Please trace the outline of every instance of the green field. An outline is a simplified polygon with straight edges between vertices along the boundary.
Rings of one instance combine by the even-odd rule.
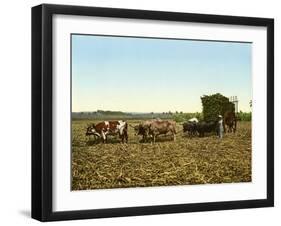
[[[234,134],[225,134],[224,138],[220,141],[213,133],[203,138],[195,137],[191,138],[183,134],[181,125],[177,123],[177,135],[175,143],[172,139],[172,136],[160,136],[155,144],[147,143],[139,143],[140,137],[134,135],[134,129],[129,126],[129,139],[128,144],[121,144],[117,138],[109,137],[107,145],[102,143],[92,137],[90,139],[85,136],[86,128],[89,123],[94,123],[95,120],[73,120],[72,125],[72,190],[135,187],[191,184],[223,183],[244,182],[251,182],[251,122],[238,122],[237,132]],[[136,125],[141,121],[135,120],[128,120],[129,125]]]

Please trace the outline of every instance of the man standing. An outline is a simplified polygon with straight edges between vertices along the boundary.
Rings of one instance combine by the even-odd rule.
[[[221,115],[219,115],[218,118],[219,118],[218,123],[218,135],[221,140],[223,137],[223,131],[224,133],[223,124],[223,119]]]

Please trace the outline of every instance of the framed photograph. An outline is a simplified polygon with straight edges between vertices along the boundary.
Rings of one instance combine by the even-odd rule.
[[[32,217],[41,221],[48,221],[188,212],[265,207],[274,206],[274,19],[260,18],[123,9],[42,4],[32,8]]]

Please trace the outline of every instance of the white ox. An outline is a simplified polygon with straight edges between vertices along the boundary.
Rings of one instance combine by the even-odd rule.
[[[200,121],[195,117],[190,119],[189,118],[188,122],[198,123]]]

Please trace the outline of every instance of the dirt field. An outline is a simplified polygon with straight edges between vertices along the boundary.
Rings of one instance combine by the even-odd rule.
[[[251,182],[251,122],[238,122],[238,128],[236,134],[226,134],[224,138],[220,140],[214,135],[202,138],[197,137],[189,138],[183,134],[181,125],[177,124],[177,138],[175,142],[172,140],[172,136],[160,136],[155,144],[147,143],[139,143],[140,137],[135,136],[133,128],[129,127],[129,140],[128,144],[121,144],[118,139],[109,136],[109,142],[105,144],[95,141],[93,137],[89,140],[85,135],[87,124],[95,121],[83,120],[72,121],[72,190],[78,190],[93,189],[135,187],[172,185],[195,184],[216,183]],[[127,122],[132,125],[135,125],[139,122],[131,120]]]

